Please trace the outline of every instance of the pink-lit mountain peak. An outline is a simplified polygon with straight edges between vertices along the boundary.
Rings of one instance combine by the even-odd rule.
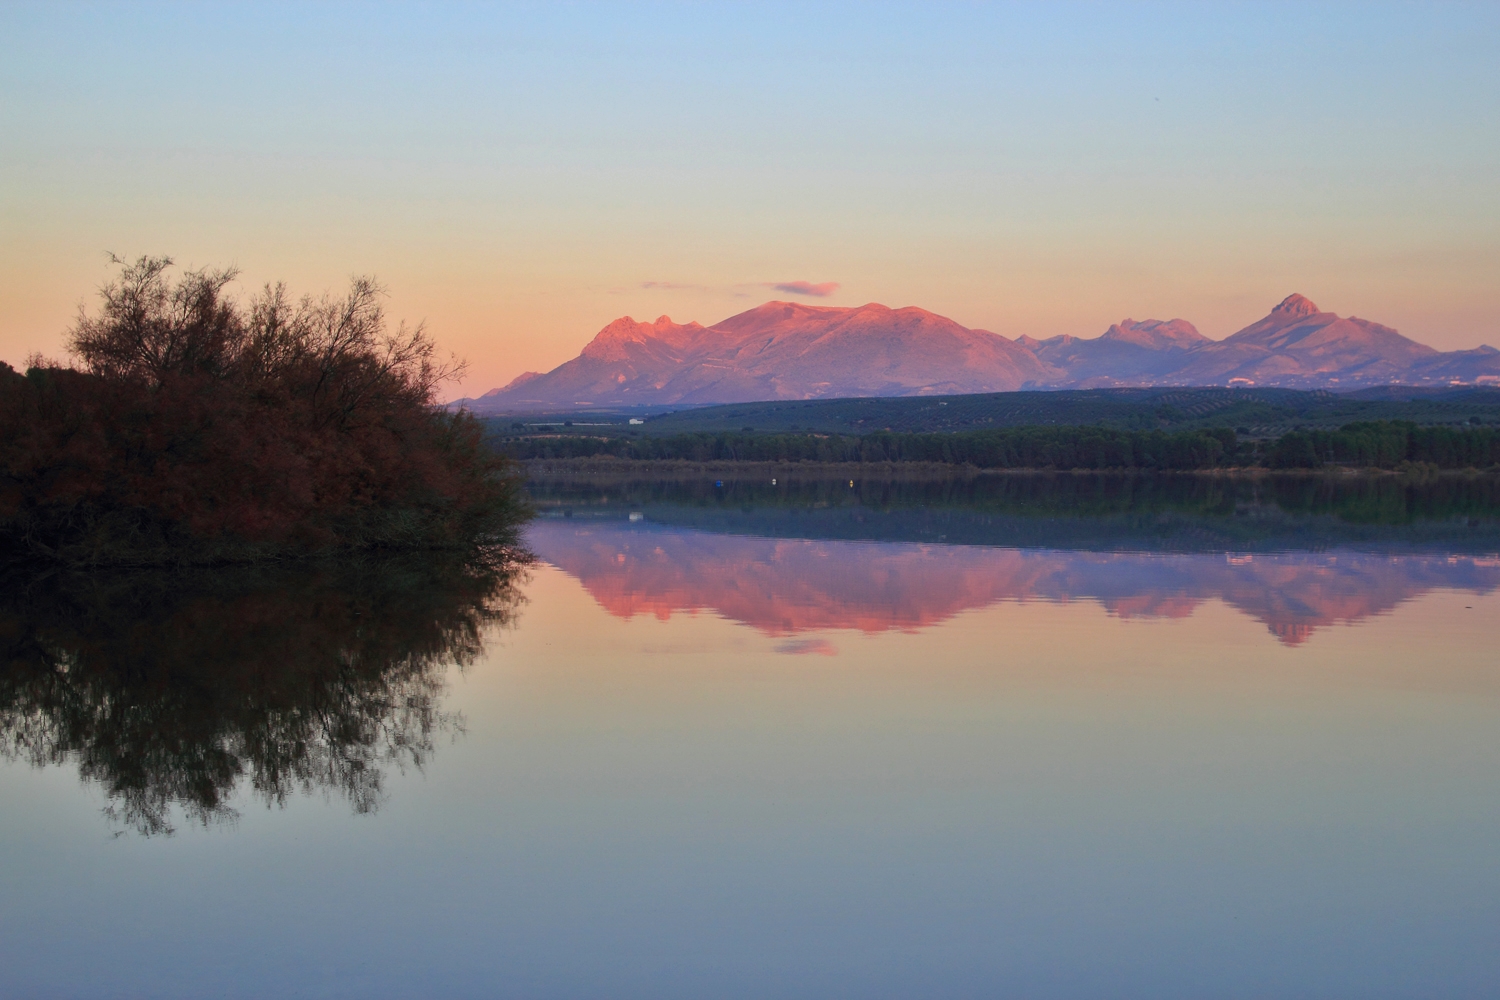
[[[725,333],[759,340],[768,337],[777,342],[789,337],[814,338],[833,332],[850,331],[868,334],[892,330],[935,330],[972,332],[950,319],[917,307],[891,308],[876,302],[854,307],[813,306],[794,302],[772,301],[731,317],[710,328]]]
[[[688,339],[705,328],[695,321],[684,324],[674,323],[668,315],[662,315],[653,322],[641,322],[627,316],[615,320],[602,329],[594,338],[594,342],[643,342],[653,339],[665,340]]]
[[[1316,331],[1342,320],[1335,313],[1323,313],[1316,304],[1304,296],[1295,293],[1286,297],[1264,317],[1226,338],[1224,343],[1252,343],[1274,348],[1287,346]],[[1294,336],[1288,337],[1290,331],[1298,331]]]
[[[1058,374],[1029,351],[996,334],[966,328],[952,320],[915,307],[892,309],[875,303],[849,308],[811,306],[787,302],[770,302],[706,328],[696,323],[678,324],[663,316],[653,324],[622,317],[601,330],[576,358],[543,375],[517,383],[513,389],[484,397],[486,406],[593,405],[604,403],[706,403],[772,399],[806,399],[833,396],[878,396],[1008,391]]]
[[[1248,345],[1298,358],[1316,370],[1328,370],[1328,365],[1347,366],[1359,357],[1367,363],[1408,363],[1433,356],[1435,349],[1411,340],[1390,327],[1355,317],[1344,318],[1330,312],[1324,312],[1304,296],[1293,294],[1285,299],[1266,317],[1226,338],[1224,345]]]
[[[715,329],[727,332],[739,332],[751,329],[762,329],[788,323],[798,323],[829,314],[840,315],[850,313],[851,307],[815,306],[803,303],[778,300],[772,300],[732,316],[714,325]]]
[[[1126,319],[1120,323],[1114,324],[1102,335],[1101,339],[1133,344],[1153,350],[1188,349],[1210,341],[1189,322],[1182,319],[1137,321]]]
[[[666,347],[676,349],[690,347],[702,338],[705,328],[697,322],[676,324],[664,314],[653,323],[639,322],[628,316],[617,319],[603,328],[583,350],[583,356],[603,360],[621,358],[632,352],[632,348]]]
[[[1294,293],[1285,298],[1273,309],[1272,314],[1291,318],[1300,318],[1317,315],[1322,311],[1311,300],[1300,294]]]
[[[765,398],[811,398],[830,395],[888,395],[996,391],[1013,388],[1050,373],[1029,352],[990,332],[968,329],[950,319],[916,307],[891,308],[875,302],[855,307],[822,307],[786,302],[771,302],[729,318],[709,329],[727,337],[726,352],[705,362],[734,372],[734,391],[752,391],[745,377],[757,380]]]

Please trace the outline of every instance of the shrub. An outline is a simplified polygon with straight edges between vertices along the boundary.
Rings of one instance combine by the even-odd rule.
[[[437,386],[462,371],[461,363],[438,361],[433,342],[421,326],[388,331],[376,282],[356,278],[346,297],[291,300],[283,285],[268,286],[245,307],[223,294],[235,272],[201,270],[168,280],[169,258],[144,258],[122,266],[119,280],[103,289],[99,315],[81,314],[69,336],[78,367],[34,364],[23,377],[7,366],[0,370],[0,532],[13,549],[83,563],[239,560],[340,548],[402,548],[464,545],[486,537],[508,542],[525,511],[511,464],[484,446],[480,425],[466,414],[448,414],[435,405]]]

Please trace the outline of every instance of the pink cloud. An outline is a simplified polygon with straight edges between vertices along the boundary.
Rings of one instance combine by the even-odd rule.
[[[768,283],[767,286],[781,292],[789,294],[816,297],[827,297],[839,290],[840,284],[836,282],[813,283],[805,281],[792,281],[779,283]]]

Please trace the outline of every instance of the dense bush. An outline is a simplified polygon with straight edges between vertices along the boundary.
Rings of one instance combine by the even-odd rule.
[[[202,561],[343,548],[452,546],[487,536],[505,538],[522,514],[518,483],[505,459],[484,446],[480,425],[466,414],[448,414],[434,405],[436,387],[458,369],[441,363],[422,327],[387,332],[377,284],[356,279],[346,297],[292,300],[282,286],[268,287],[244,308],[223,293],[233,272],[196,271],[170,282],[167,258],[141,258],[104,289],[98,316],[81,315],[69,337],[77,368],[34,362],[24,376],[0,365],[0,535],[11,549],[84,563]]]

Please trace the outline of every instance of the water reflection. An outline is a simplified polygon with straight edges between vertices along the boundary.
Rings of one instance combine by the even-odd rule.
[[[485,631],[514,615],[519,561],[510,553],[464,559],[439,556],[332,563],[280,569],[14,576],[0,584],[0,753],[38,766],[75,762],[83,779],[104,787],[111,821],[144,834],[171,833],[177,812],[203,825],[234,818],[234,793],[244,783],[269,806],[299,792],[332,792],[346,797],[356,812],[372,812],[381,803],[386,770],[423,766],[441,733],[455,731],[461,722],[440,707],[446,666],[467,664],[480,653]]]
[[[654,521],[715,531],[776,536],[1116,550],[1255,552],[1317,549],[1348,545],[1484,552],[1500,551],[1500,476],[1411,479],[1393,476],[1283,476],[1241,479],[1191,475],[1056,474],[1038,473],[899,479],[766,478],[668,480],[575,478],[533,481],[528,488],[541,510],[555,514],[621,516],[627,510]]]
[[[1065,602],[1091,598],[1119,617],[1184,617],[1206,600],[1219,599],[1261,622],[1282,642],[1298,645],[1321,626],[1360,621],[1438,587],[1487,593],[1500,585],[1500,560],[1495,557],[1338,552],[1229,555],[1092,552],[729,536],[649,524],[578,524],[552,520],[534,525],[530,540],[539,556],[578,578],[603,608],[622,619],[645,613],[664,620],[679,612],[713,611],[775,637],[826,629],[913,631],[938,624],[963,611],[1005,600]],[[831,652],[825,643],[789,643],[780,647],[786,652]]]
[[[546,513],[529,536],[538,555],[578,578],[603,608],[619,617],[711,611],[788,641],[777,647],[787,653],[834,653],[828,640],[794,638],[803,632],[834,629],[915,631],[998,601],[1096,601],[1115,617],[1185,617],[1206,601],[1219,600],[1260,622],[1283,644],[1301,645],[1319,628],[1385,614],[1405,601],[1441,587],[1486,594],[1500,585],[1500,502],[1493,477],[1415,482],[1394,477],[1228,479],[1065,475],[984,477],[925,482],[763,481],[534,483],[534,494]]]

